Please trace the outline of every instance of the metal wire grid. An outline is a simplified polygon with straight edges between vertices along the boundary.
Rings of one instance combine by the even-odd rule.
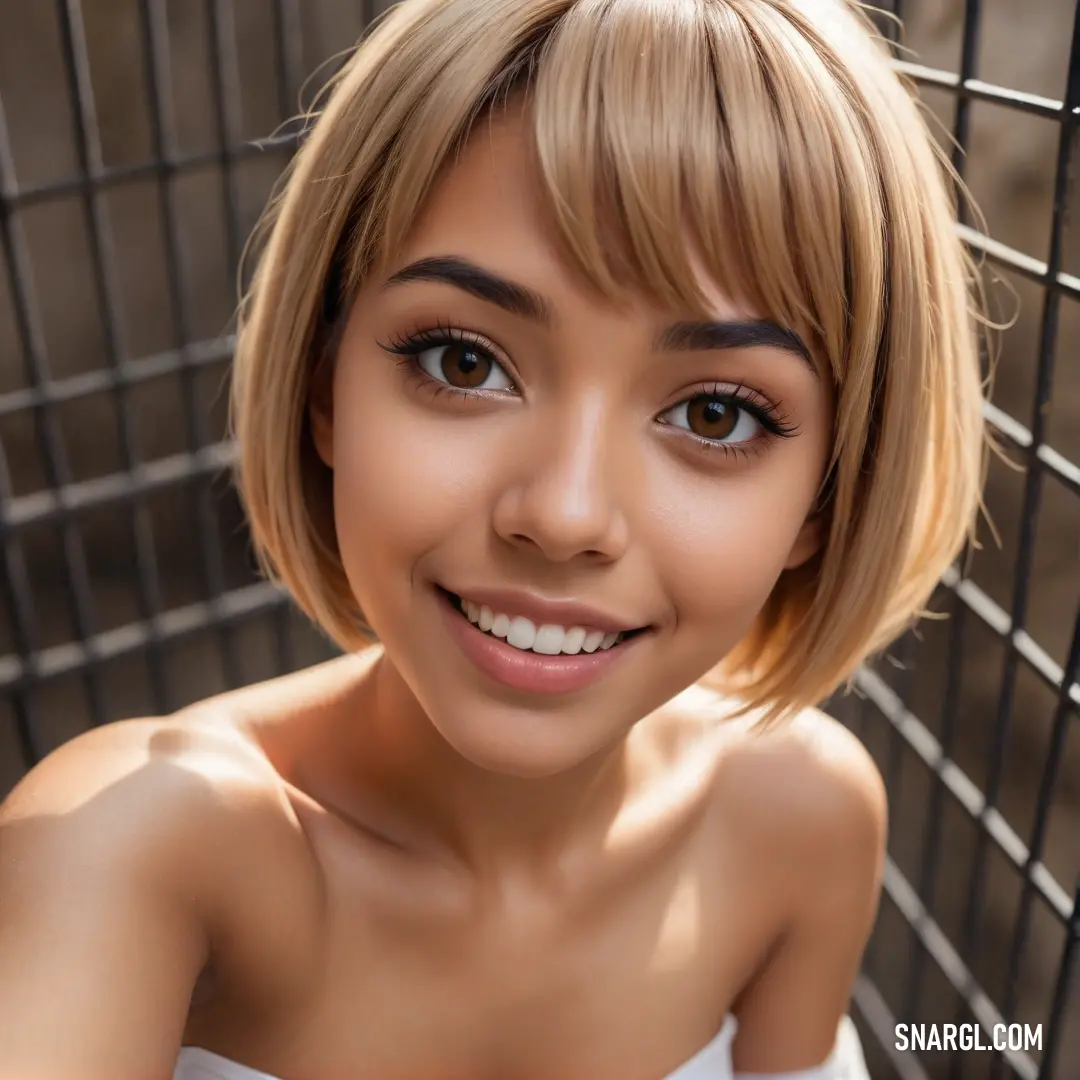
[[[211,434],[194,390],[199,371],[229,361],[233,338],[197,341],[190,328],[190,306],[182,278],[186,241],[177,204],[177,178],[209,165],[219,166],[229,263],[237,267],[244,240],[235,174],[238,161],[271,151],[288,152],[297,142],[296,128],[257,145],[240,139],[241,90],[232,0],[212,0],[207,4],[213,56],[212,85],[218,146],[210,152],[181,155],[171,92],[166,0],[140,0],[139,16],[152,127],[153,159],[132,166],[108,167],[103,164],[81,0],[60,0],[56,3],[78,155],[78,175],[27,189],[18,186],[4,108],[0,100],[0,237],[28,386],[0,396],[0,417],[32,413],[49,487],[27,495],[12,494],[9,463],[0,446],[0,533],[14,650],[0,657],[0,692],[10,700],[25,762],[35,763],[45,752],[33,691],[51,681],[75,674],[83,681],[92,724],[112,720],[101,688],[100,669],[107,661],[131,654],[146,656],[155,708],[167,713],[179,703],[166,678],[165,648],[186,638],[211,633],[216,637],[230,687],[243,683],[232,631],[238,622],[272,614],[275,627],[278,671],[295,667],[284,619],[286,599],[273,587],[255,580],[242,588],[226,588],[212,483],[231,463],[231,447]],[[34,205],[73,196],[82,200],[90,242],[90,264],[105,331],[107,367],[60,379],[51,376],[32,270],[19,213]],[[122,303],[105,192],[143,178],[156,178],[168,265],[169,296],[179,347],[151,356],[133,357],[124,340]],[[131,507],[140,620],[105,632],[99,631],[78,523],[87,512],[108,506]],[[166,611],[160,597],[161,574],[145,504],[152,493],[179,486],[190,487],[196,498],[195,541],[199,546],[205,589],[205,601]],[[56,411],[61,404],[104,392],[116,395],[123,472],[74,483]],[[76,640],[40,649],[35,605],[20,538],[32,526],[53,523],[59,527]],[[173,373],[180,375],[188,450],[146,463],[137,459],[128,396],[134,386]],[[282,120],[293,115],[303,79],[299,0],[274,0]]]
[[[101,679],[102,665],[125,655],[145,660],[155,709],[167,713],[185,699],[169,682],[167,653],[183,639],[211,636],[220,651],[229,686],[244,682],[234,638],[238,625],[265,618],[273,625],[277,671],[297,667],[284,596],[254,578],[241,587],[228,587],[218,545],[217,508],[211,482],[230,464],[231,448],[209,431],[194,390],[198,373],[230,359],[232,338],[196,339],[182,273],[186,238],[177,205],[176,180],[194,168],[218,167],[230,264],[236,266],[244,239],[236,180],[237,164],[270,148],[287,155],[298,135],[288,128],[271,143],[249,144],[241,139],[241,84],[232,0],[207,0],[218,146],[209,153],[181,155],[170,91],[170,48],[165,0],[139,0],[139,19],[152,125],[153,159],[130,165],[105,167],[80,0],[55,0],[78,155],[78,174],[45,185],[19,187],[3,104],[0,100],[0,242],[27,386],[0,396],[0,420],[20,413],[33,416],[48,486],[30,494],[14,494],[9,461],[0,445],[0,535],[12,648],[0,658],[0,700],[8,702],[25,767],[48,752],[37,693],[52,682],[75,676],[82,682],[90,724],[112,720]],[[1045,483],[1052,482],[1080,497],[1080,467],[1046,443],[1046,425],[1061,299],[1080,300],[1080,279],[1062,272],[1062,246],[1070,161],[1080,104],[1080,23],[1075,24],[1064,100],[1050,100],[976,79],[981,0],[965,0],[961,63],[957,73],[897,61],[902,71],[917,83],[956,95],[954,166],[963,173],[972,101],[982,101],[1056,121],[1060,129],[1049,256],[1045,262],[1001,244],[961,221],[962,236],[989,261],[1038,283],[1044,290],[1035,397],[1027,423],[987,403],[989,422],[1028,465],[1011,611],[1004,609],[973,581],[954,571],[943,581],[950,600],[947,677],[940,739],[910,709],[910,672],[897,684],[873,669],[859,674],[857,707],[837,706],[863,732],[884,723],[892,741],[886,769],[891,788],[902,752],[914,755],[934,777],[928,821],[937,823],[950,800],[978,824],[978,839],[962,941],[950,941],[932,917],[930,902],[941,855],[939,829],[929,828],[917,882],[911,883],[890,859],[885,878],[886,899],[901,913],[917,948],[896,1008],[876,981],[873,948],[855,993],[858,1010],[885,1050],[892,1046],[895,1017],[914,1017],[929,961],[955,988],[958,1020],[974,1017],[986,1028],[1015,1013],[1017,976],[1035,905],[1050,911],[1066,930],[1039,1062],[1022,1052],[993,1056],[992,1078],[1074,1076],[1076,1064],[1057,1061],[1080,933],[1077,901],[1041,862],[1065,735],[1080,703],[1080,617],[1063,668],[1025,631],[1037,516]],[[53,377],[21,216],[30,206],[73,196],[81,200],[90,242],[88,259],[105,330],[106,366],[71,377]],[[156,180],[168,266],[169,295],[179,346],[154,355],[133,357],[124,336],[122,301],[105,192],[132,181]],[[1034,826],[1025,842],[997,809],[1017,675],[1024,665],[1057,694],[1050,746],[1039,786]],[[984,790],[961,771],[952,757],[964,641],[974,619],[1006,643],[1002,687],[995,714],[991,768]],[[105,507],[130,510],[139,619],[100,631],[79,526],[86,513]],[[145,503],[154,493],[183,486],[194,491],[204,600],[170,608],[162,602],[162,572]],[[991,849],[1003,854],[1024,882],[1010,953],[1006,998],[995,1004],[971,974],[986,898],[986,863]],[[64,404],[104,392],[116,397],[122,470],[89,480],[74,481],[56,411]],[[55,525],[62,540],[64,582],[73,614],[74,637],[43,648],[23,549],[28,528]],[[139,384],[170,374],[179,375],[187,444],[186,451],[150,461],[139,460],[131,430],[130,394]],[[300,0],[273,0],[281,118],[290,117],[303,77]],[[888,1053],[897,1076],[928,1076],[913,1054]],[[960,1080],[971,1057],[957,1053],[950,1064],[949,1080]],[[374,0],[363,0],[365,23],[374,15]]]
[[[886,864],[885,895],[908,923],[914,951],[897,1012],[890,1009],[873,981],[874,951],[870,949],[855,1000],[885,1047],[891,1045],[896,1017],[915,1017],[929,960],[956,990],[956,1023],[974,1020],[988,1033],[995,1024],[1015,1019],[1021,962],[1037,903],[1063,925],[1066,939],[1053,980],[1052,1004],[1044,1022],[1044,1042],[1039,1061],[1023,1051],[994,1055],[988,1074],[994,1080],[1006,1073],[1031,1080],[1078,1074],[1078,1063],[1057,1060],[1066,1024],[1080,1022],[1075,1000],[1069,1008],[1080,930],[1080,882],[1069,893],[1042,861],[1066,737],[1080,701],[1080,611],[1075,620],[1065,665],[1060,667],[1026,631],[1038,512],[1046,483],[1058,483],[1073,496],[1080,495],[1080,467],[1047,444],[1047,424],[1062,299],[1080,299],[1080,279],[1062,271],[1070,172],[1080,105],[1080,7],[1074,14],[1064,100],[1054,100],[981,81],[976,76],[983,0],[965,0],[959,71],[953,73],[898,60],[897,67],[916,84],[948,91],[956,97],[952,165],[963,177],[969,140],[972,102],[979,101],[1055,121],[1059,125],[1049,254],[1045,262],[975,231],[961,211],[960,231],[968,246],[987,261],[1038,283],[1044,289],[1036,362],[1035,397],[1027,424],[987,401],[984,412],[994,431],[1026,464],[1018,552],[1014,567],[1011,611],[1001,607],[977,584],[954,568],[943,579],[949,602],[948,652],[940,739],[909,708],[911,671],[904,673],[897,689],[877,670],[863,670],[856,681],[861,698],[853,724],[864,734],[873,723],[887,724],[891,741],[886,782],[895,791],[903,753],[911,753],[934,778],[917,882],[910,882],[891,858]],[[998,810],[1018,673],[1023,664],[1056,694],[1049,747],[1038,786],[1033,827],[1025,841]],[[989,629],[1006,645],[1000,693],[995,708],[988,778],[983,789],[960,769],[953,758],[965,639],[972,619]],[[987,861],[994,848],[1022,878],[1021,898],[1008,953],[1004,1000],[994,1003],[971,971],[987,901]],[[951,942],[929,911],[942,856],[940,821],[949,800],[978,826],[974,864],[967,890],[963,935]],[[973,1065],[971,1054],[955,1051],[946,1075],[957,1080]],[[928,1076],[909,1054],[893,1060],[900,1076]],[[907,0],[895,0],[891,11],[902,19]]]

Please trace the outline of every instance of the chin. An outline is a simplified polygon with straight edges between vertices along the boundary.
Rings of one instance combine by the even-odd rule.
[[[581,727],[568,716],[495,706],[476,710],[468,722],[462,724],[459,718],[432,719],[433,726],[450,747],[462,758],[477,768],[490,773],[517,779],[542,780],[569,772],[601,753],[618,739],[610,733],[598,734],[591,740],[583,739]]]

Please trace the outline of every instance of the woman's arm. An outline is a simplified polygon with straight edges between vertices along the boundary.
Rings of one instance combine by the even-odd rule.
[[[887,803],[879,773],[866,751],[850,734],[822,716],[812,741],[796,757],[778,762],[773,811],[779,815],[773,827],[779,836],[777,857],[783,860],[790,899],[790,918],[768,961],[735,1005],[740,1028],[732,1052],[736,1073],[779,1073],[811,1070],[807,1079],[820,1076],[812,1068],[826,1061],[838,1040],[838,1026],[849,1005],[851,992],[877,912],[886,839]],[[830,1080],[851,1075],[829,1072]]]
[[[101,728],[62,747],[28,775],[0,808],[0,1080],[164,1080],[171,1077],[183,1032],[191,991],[208,952],[208,929],[215,915],[212,875],[221,839],[220,797],[202,776],[151,736],[160,729],[143,721]]]

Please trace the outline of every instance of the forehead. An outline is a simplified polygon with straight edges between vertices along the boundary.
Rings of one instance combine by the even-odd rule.
[[[445,163],[388,272],[424,257],[457,255],[552,296],[557,309],[560,295],[582,297],[611,306],[668,315],[674,310],[640,287],[628,284],[620,297],[606,297],[571,258],[551,210],[549,190],[544,186],[531,125],[525,109],[515,108],[497,112],[478,122],[459,153]],[[707,315],[753,317],[760,314],[709,277],[696,251],[689,227],[672,227],[671,245],[681,245],[708,305]],[[613,213],[601,215],[601,238],[613,253],[628,242]]]

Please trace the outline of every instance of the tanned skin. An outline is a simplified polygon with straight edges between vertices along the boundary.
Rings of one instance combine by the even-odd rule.
[[[826,1058],[876,912],[885,827],[885,796],[875,767],[854,736],[818,712],[763,738],[723,721],[720,702],[682,700],[637,728],[639,753],[663,766],[618,813],[626,820],[609,854],[599,851],[596,836],[567,842],[537,881],[515,871],[479,881],[432,844],[386,833],[384,821],[335,807],[314,777],[335,775],[332,731],[359,663],[350,657],[200,705],[169,720],[123,721],[66,743],[16,789],[0,813],[0,1070],[3,1080],[84,1080],[170,1077],[182,1040],[281,1077],[481,1076],[660,1077],[673,1069],[714,1036],[729,1008],[740,1020],[736,1068],[759,1071],[802,1067]],[[673,792],[663,792],[663,777],[677,769],[687,777]]]
[[[804,359],[771,345],[658,354],[657,335],[678,316],[641,301],[615,310],[594,296],[553,249],[520,129],[511,120],[484,129],[440,182],[397,268],[433,257],[467,260],[545,297],[546,325],[443,280],[390,281],[391,267],[356,300],[327,395],[310,406],[316,449],[333,474],[339,547],[352,585],[383,646],[199,704],[172,717],[113,723],[67,743],[27,776],[0,808],[0,1080],[169,1080],[181,1043],[202,1047],[285,1080],[657,1080],[688,1060],[736,1014],[735,1069],[764,1072],[813,1067],[831,1052],[878,906],[886,826],[886,795],[872,760],[851,733],[816,711],[759,733],[719,695],[686,691],[742,638],[781,574],[813,557],[822,540],[812,510],[828,458],[832,422],[827,384]],[[481,676],[447,636],[433,585],[510,587],[597,606],[649,631],[596,686],[558,700],[509,692]],[[484,339],[507,378],[488,396],[432,395],[386,348],[426,324],[453,322]],[[704,383],[737,386],[782,403],[788,434],[770,439],[749,424],[754,452],[716,452],[690,433],[680,405]],[[710,285],[718,319],[754,317]]]

